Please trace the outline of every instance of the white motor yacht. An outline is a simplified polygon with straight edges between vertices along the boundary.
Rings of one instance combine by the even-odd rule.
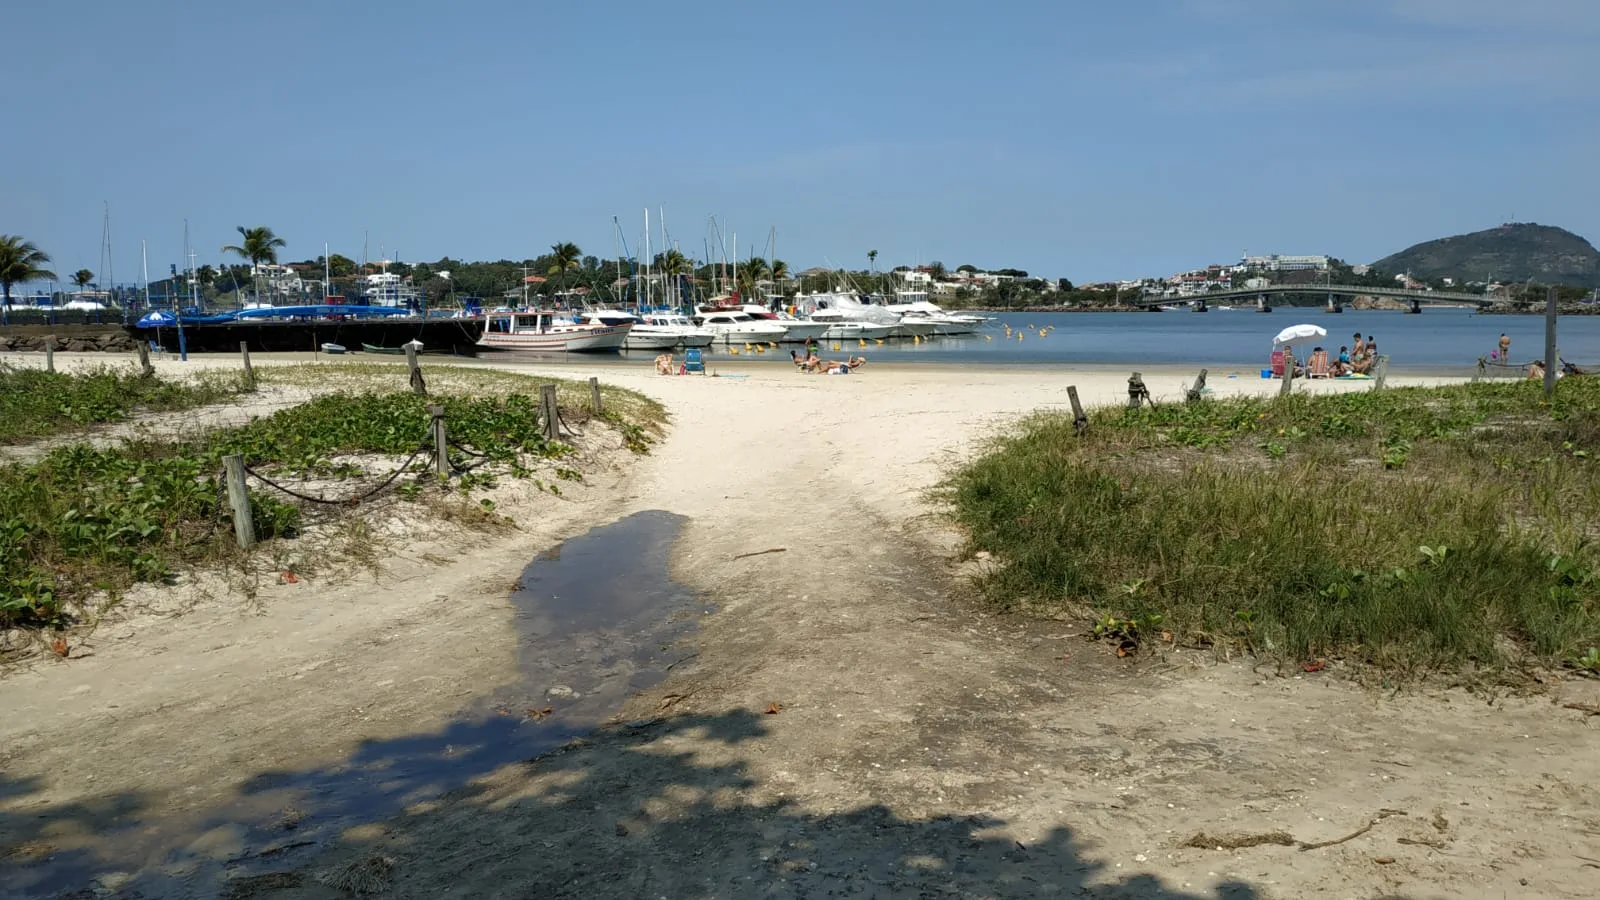
[[[682,346],[686,348],[700,348],[709,347],[718,336],[713,332],[696,326],[688,317],[678,313],[647,312],[630,333],[630,339],[640,335],[655,335],[673,339],[674,343],[666,346]],[[632,348],[632,344],[624,344],[625,348]]]
[[[971,333],[988,321],[985,317],[968,314],[949,312],[928,300],[928,293],[921,291],[896,291],[896,302],[885,308],[901,315],[903,319],[929,323],[933,325],[935,335],[959,335]]]
[[[705,309],[697,312],[696,321],[701,328],[714,334],[715,340],[726,344],[779,342],[786,339],[787,328],[779,322],[755,318],[741,310]]]
[[[625,350],[662,350],[675,348],[681,340],[679,335],[646,328],[639,316],[627,311],[604,308],[596,308],[573,314],[572,318],[575,323],[613,326],[626,324],[631,326],[621,346]]]
[[[774,311],[755,304],[743,304],[738,308],[753,318],[781,324],[786,328],[786,336],[780,340],[784,342],[803,342],[823,337],[830,323],[806,319],[797,318],[784,311]]]
[[[811,320],[827,326],[821,338],[828,340],[876,340],[894,337],[899,326],[895,324],[876,324],[848,319],[842,311],[834,309],[821,309],[812,314]]]

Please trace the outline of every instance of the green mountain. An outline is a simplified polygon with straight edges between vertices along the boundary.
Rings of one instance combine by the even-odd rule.
[[[1600,286],[1600,253],[1585,238],[1561,228],[1530,223],[1509,223],[1496,228],[1421,243],[1373,263],[1373,267],[1389,273],[1408,273],[1420,279],[1451,277],[1463,282],[1494,280],[1504,283],[1528,281],[1589,287]]]

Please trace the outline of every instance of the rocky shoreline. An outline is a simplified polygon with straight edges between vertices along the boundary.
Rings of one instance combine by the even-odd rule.
[[[44,352],[48,346],[53,346],[56,350],[75,353],[94,352],[129,353],[134,351],[137,341],[132,335],[120,330],[102,330],[83,334],[53,332],[33,334],[21,333],[0,334],[0,352]]]

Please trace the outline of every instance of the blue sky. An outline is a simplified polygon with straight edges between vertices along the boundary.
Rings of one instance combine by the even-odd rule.
[[[1587,0],[1162,0],[953,3],[939,2],[676,3],[370,2],[241,4],[60,0],[8,9],[0,56],[8,88],[0,233],[24,234],[53,256],[58,273],[99,266],[103,204],[110,202],[116,279],[137,279],[140,240],[148,241],[152,274],[181,259],[185,218],[201,262],[217,262],[236,225],[268,224],[288,241],[285,260],[336,252],[414,260],[524,258],[566,239],[599,256],[615,255],[614,215],[635,247],[644,207],[664,208],[673,241],[700,257],[712,214],[737,234],[741,257],[776,229],[778,254],[797,268],[823,264],[863,267],[875,247],[881,266],[942,260],[1085,281],[1165,273],[1250,252],[1327,253],[1366,262],[1415,242],[1515,220],[1559,225],[1600,240],[1599,3]]]

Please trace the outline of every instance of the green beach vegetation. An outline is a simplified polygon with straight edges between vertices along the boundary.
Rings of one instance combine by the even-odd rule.
[[[200,373],[195,377],[178,381],[141,377],[136,370],[103,365],[70,373],[50,373],[41,369],[0,363],[0,446],[46,437],[81,428],[124,420],[139,412],[164,412],[191,408],[225,400],[242,390],[241,378],[233,372]]]
[[[1030,417],[941,484],[940,493],[976,551],[990,551],[995,561],[978,580],[983,595],[998,609],[1090,621],[1096,636],[1116,638],[1126,651],[1172,643],[1261,656],[1293,667],[1335,661],[1384,676],[1524,680],[1541,667],[1595,668],[1600,640],[1600,559],[1592,529],[1600,517],[1600,381],[1570,377],[1546,405],[1538,385],[1528,382],[1265,399],[1214,400],[1135,411],[1109,409],[1092,412],[1086,433],[1078,437],[1070,414],[1047,412]]]
[[[134,583],[168,580],[177,571],[238,560],[220,474],[223,455],[242,454],[247,466],[287,485],[316,484],[303,490],[314,496],[345,498],[366,492],[408,461],[390,494],[398,503],[448,500],[487,514],[494,505],[481,495],[503,477],[534,479],[542,490],[560,494],[558,481],[583,477],[571,464],[558,465],[550,483],[538,482],[536,466],[570,456],[572,446],[543,438],[537,420],[537,384],[552,381],[507,373],[430,367],[431,397],[376,386],[405,384],[404,366],[369,365],[358,367],[309,366],[259,369],[262,384],[316,385],[333,392],[241,425],[167,438],[142,438],[102,447],[79,443],[55,448],[34,460],[0,464],[0,627],[62,626],[82,617],[85,602],[97,596],[115,597]],[[633,393],[607,387],[605,420],[618,429],[633,452],[645,453],[665,416],[659,404]],[[303,506],[252,478],[250,491],[257,532],[269,549],[275,539],[295,536],[302,527]],[[428,453],[416,454],[428,433],[429,404],[443,405],[454,448],[452,464],[464,473],[442,484],[431,472]],[[558,382],[563,419],[573,425],[587,420],[588,384]]]

